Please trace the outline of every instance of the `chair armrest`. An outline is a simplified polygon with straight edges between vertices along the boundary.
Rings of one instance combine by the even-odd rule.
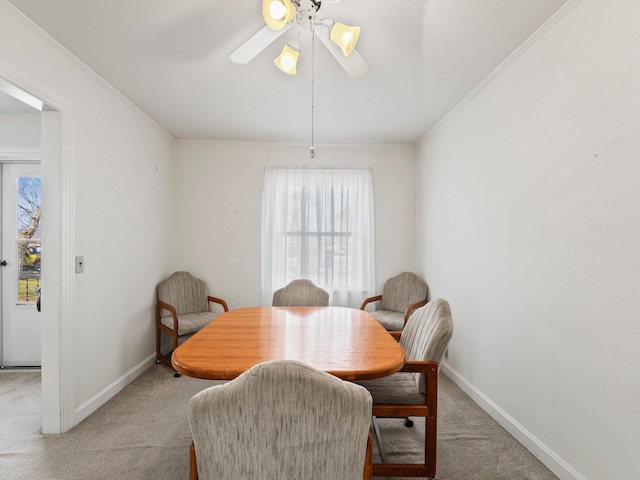
[[[226,301],[220,298],[209,296],[208,297],[208,301],[211,302],[220,304],[223,308],[225,312],[229,311],[228,305],[227,305]]]
[[[431,361],[411,361],[407,360],[399,371],[400,372],[428,373],[433,371],[438,372],[438,363]]]
[[[425,300],[411,304],[408,306],[405,312],[404,320],[405,326],[410,316],[413,311],[414,310],[423,306],[427,304],[427,300],[425,298]]]
[[[402,331],[389,331],[389,334],[397,341],[399,341],[402,333]]]
[[[178,330],[178,320],[176,308],[170,304],[159,300],[157,302],[157,323],[160,324],[161,310],[168,310],[172,315],[174,323],[174,327],[173,329],[176,333]]]
[[[377,296],[370,297],[365,299],[362,303],[360,307],[360,310],[364,310],[367,304],[373,302],[379,301],[382,299],[382,295],[375,295]]]

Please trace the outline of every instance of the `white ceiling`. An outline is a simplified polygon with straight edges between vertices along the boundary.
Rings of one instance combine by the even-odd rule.
[[[309,143],[311,134],[311,43],[309,34],[298,36],[293,28],[248,64],[239,66],[228,59],[230,53],[264,25],[261,14],[261,0],[10,0],[21,11],[177,138],[280,141]],[[449,111],[564,4],[567,0],[344,0],[338,3],[323,2],[317,16],[362,27],[357,49],[371,69],[364,78],[352,80],[319,41],[315,46],[315,98],[314,131],[315,143],[414,143]],[[287,75],[274,68],[273,61],[288,40],[296,39],[302,48],[296,77]]]

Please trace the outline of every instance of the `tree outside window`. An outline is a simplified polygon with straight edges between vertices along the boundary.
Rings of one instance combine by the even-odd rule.
[[[17,238],[18,266],[18,303],[31,303],[36,301],[41,279],[41,243],[40,236],[41,214],[41,177],[18,177],[18,184]]]

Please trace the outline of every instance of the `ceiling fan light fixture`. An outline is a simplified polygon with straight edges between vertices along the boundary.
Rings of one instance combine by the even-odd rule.
[[[273,30],[280,30],[295,17],[295,7],[291,0],[263,0],[262,5],[262,12],[265,23]]]
[[[293,42],[289,42],[283,49],[281,53],[274,61],[275,65],[282,71],[290,75],[295,75],[297,72],[296,66],[300,51],[299,46]]]
[[[341,23],[334,23],[331,29],[330,38],[333,42],[341,48],[345,56],[349,56],[355,48],[359,38],[360,32],[360,26],[351,27]]]

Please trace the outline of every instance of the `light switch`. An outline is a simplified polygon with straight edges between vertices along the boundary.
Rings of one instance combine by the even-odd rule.
[[[75,259],[75,272],[78,273],[83,273],[84,269],[84,257],[82,256],[76,256]]]

